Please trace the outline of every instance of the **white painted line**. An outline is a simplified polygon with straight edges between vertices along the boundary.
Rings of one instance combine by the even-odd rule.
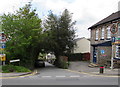
[[[58,77],[67,77],[65,76],[55,76]]]
[[[44,78],[48,78],[53,76],[41,76]]]
[[[72,77],[81,77],[79,76],[69,76]]]
[[[89,76],[82,76],[85,77],[91,77]]]

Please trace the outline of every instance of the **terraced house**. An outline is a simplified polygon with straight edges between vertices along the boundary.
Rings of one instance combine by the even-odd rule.
[[[111,65],[111,59],[113,59],[114,65],[115,66],[119,67],[120,55],[120,11],[119,11],[115,13],[114,13],[100,21],[87,29],[90,29],[91,31],[91,39],[90,37],[91,45],[91,62],[97,64],[109,66]]]

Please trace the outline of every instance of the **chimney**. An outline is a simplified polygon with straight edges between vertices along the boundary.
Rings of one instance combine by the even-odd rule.
[[[118,11],[120,11],[120,0],[118,3]]]

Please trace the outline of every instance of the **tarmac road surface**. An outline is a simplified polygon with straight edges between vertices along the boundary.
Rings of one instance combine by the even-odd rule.
[[[25,77],[10,78],[8,79],[2,79],[2,85],[118,85],[118,78],[116,77],[111,77],[97,76],[81,73],[74,72],[66,69],[62,69],[55,67],[52,65],[46,62],[45,64],[46,66],[45,68],[41,68],[37,69],[37,71],[38,73],[34,75]]]

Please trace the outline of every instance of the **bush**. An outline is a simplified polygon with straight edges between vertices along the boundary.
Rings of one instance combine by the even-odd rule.
[[[59,64],[59,68],[68,69],[68,65],[69,63],[61,59],[60,58]]]
[[[16,72],[30,72],[32,71],[24,67],[20,66],[8,65],[4,65],[6,66],[2,66],[2,71],[3,73]]]

